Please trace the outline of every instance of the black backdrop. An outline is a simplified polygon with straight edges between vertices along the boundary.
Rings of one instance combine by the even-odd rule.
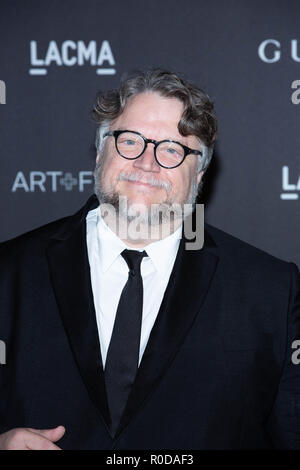
[[[298,1],[218,0],[109,0],[78,0],[0,1],[0,78],[7,87],[0,87],[0,199],[1,219],[0,242],[77,210],[93,191],[92,174],[95,156],[93,145],[95,129],[90,113],[97,90],[117,86],[121,75],[128,70],[161,66],[177,71],[204,88],[215,103],[220,131],[212,165],[207,174],[205,192],[202,201],[206,204],[205,217],[208,222],[278,257],[300,263],[299,238],[300,176],[299,154],[300,72],[300,5]]]

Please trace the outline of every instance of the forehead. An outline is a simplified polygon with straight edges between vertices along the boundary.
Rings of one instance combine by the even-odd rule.
[[[136,95],[130,98],[127,103],[122,114],[114,122],[114,128],[125,129],[149,132],[150,130],[158,134],[166,132],[172,132],[173,135],[180,136],[178,129],[178,124],[181,118],[183,111],[183,103],[176,98],[172,98],[164,97],[154,92],[145,92]]]

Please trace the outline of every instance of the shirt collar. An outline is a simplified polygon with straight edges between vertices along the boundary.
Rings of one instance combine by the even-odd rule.
[[[111,266],[124,249],[132,249],[125,244],[107,225],[101,216],[100,209],[99,207],[89,212],[88,217],[94,219],[97,225],[97,234],[99,246],[99,260],[102,271],[106,272]],[[182,223],[172,234],[160,240],[152,242],[143,248],[137,249],[141,251],[145,250],[153,263],[155,268],[162,279],[169,273],[170,265],[174,263],[182,234]],[[145,258],[146,262],[149,258]]]
[[[171,266],[174,263],[177,253],[181,237],[182,237],[182,223],[175,232],[168,236],[160,240],[151,243],[145,247],[148,255],[152,261],[160,277],[164,279],[166,275],[169,275]]]

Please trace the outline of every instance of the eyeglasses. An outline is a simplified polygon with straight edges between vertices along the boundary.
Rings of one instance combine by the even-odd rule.
[[[159,165],[165,168],[175,168],[182,164],[188,154],[192,154],[199,155],[203,155],[201,151],[190,148],[178,142],[168,139],[161,141],[157,141],[152,139],[148,139],[138,132],[126,130],[115,130],[105,133],[103,137],[112,136],[115,138],[115,144],[118,154],[124,158],[132,160],[140,157],[146,149],[148,144],[150,143],[154,144],[154,153],[155,159]]]

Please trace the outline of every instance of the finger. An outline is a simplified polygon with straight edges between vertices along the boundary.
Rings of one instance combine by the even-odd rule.
[[[60,448],[51,441],[44,437],[38,434],[31,432],[29,433],[28,433],[24,439],[24,443],[26,446],[27,450],[61,450]]]
[[[60,425],[55,428],[49,429],[42,429],[26,428],[31,432],[40,435],[48,439],[49,440],[54,442],[59,440],[64,435],[65,431],[65,427]]]

